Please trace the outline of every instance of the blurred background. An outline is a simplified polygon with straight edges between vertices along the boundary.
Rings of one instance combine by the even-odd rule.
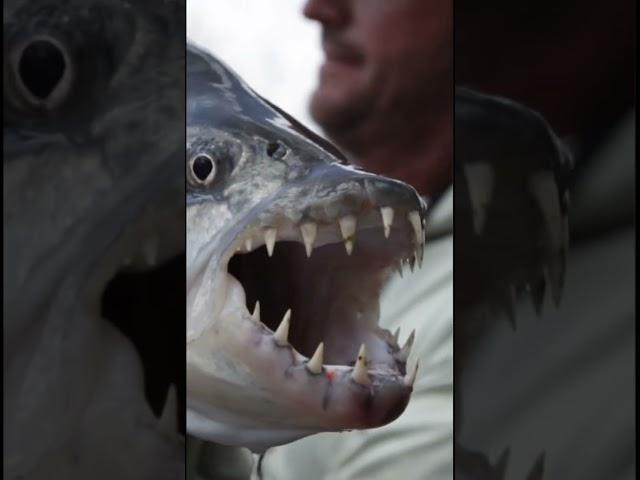
[[[515,303],[515,331],[506,322],[493,322],[478,334],[462,383],[463,425],[456,429],[456,440],[468,448],[481,452],[495,465],[507,457],[503,478],[635,479],[635,196],[635,88],[635,2],[629,0],[595,1],[491,1],[454,0],[454,26],[455,84],[512,99],[540,112],[571,150],[575,165],[568,179],[570,236],[564,292],[559,309],[546,297],[540,317],[535,314],[531,298],[522,297]],[[543,468],[535,470],[537,460]]]
[[[267,2],[258,0],[236,0],[232,2],[220,0],[188,0],[187,5],[187,30],[189,39],[208,49],[230,66],[256,91],[289,113],[308,127],[317,132],[320,130],[310,117],[308,110],[309,97],[316,84],[318,69],[322,60],[319,26],[301,16],[304,0],[279,0]]]

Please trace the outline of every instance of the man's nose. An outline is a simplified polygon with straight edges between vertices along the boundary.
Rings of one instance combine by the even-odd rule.
[[[351,7],[350,9],[351,0],[308,0],[305,5],[303,11],[303,15],[308,18],[320,22],[323,26],[338,27],[345,26],[349,22],[351,14],[350,15]]]

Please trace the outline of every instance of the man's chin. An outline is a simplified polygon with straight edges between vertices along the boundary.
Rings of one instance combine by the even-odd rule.
[[[345,149],[350,150],[349,138],[353,132],[358,131],[370,113],[375,101],[366,95],[366,91],[352,76],[346,78],[335,75],[325,77],[321,76],[319,84],[311,98],[310,111],[313,118],[333,141]]]

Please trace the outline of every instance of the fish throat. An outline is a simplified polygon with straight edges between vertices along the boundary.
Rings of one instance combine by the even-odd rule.
[[[385,283],[393,274],[392,253],[383,238],[366,245],[361,237],[361,244],[348,256],[342,243],[326,244],[315,249],[309,258],[302,243],[293,241],[278,241],[270,258],[266,245],[247,253],[237,253],[229,260],[228,273],[239,281],[245,293],[246,308],[252,313],[259,304],[261,322],[273,332],[277,330],[285,314],[290,311],[288,341],[295,350],[310,359],[322,341],[325,364],[345,366],[354,366],[359,348],[364,343],[369,343],[368,356],[370,361],[376,361],[391,368],[395,365],[401,373],[405,374],[405,364],[388,357],[394,353],[394,346],[375,339],[377,335],[385,335],[377,326],[379,315],[379,297]],[[369,232],[373,240],[382,232]]]

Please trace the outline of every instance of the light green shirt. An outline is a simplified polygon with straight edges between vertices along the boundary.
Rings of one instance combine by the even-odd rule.
[[[381,299],[381,326],[392,331],[401,326],[400,345],[412,330],[416,329],[416,340],[408,362],[411,366],[418,358],[420,365],[412,396],[407,409],[398,419],[386,426],[372,430],[318,434],[268,451],[262,465],[263,480],[360,480],[377,480],[399,478],[403,480],[453,479],[453,188],[450,188],[431,212],[427,225],[427,239],[423,267],[412,273],[406,268],[403,279],[398,276],[388,285]]]

